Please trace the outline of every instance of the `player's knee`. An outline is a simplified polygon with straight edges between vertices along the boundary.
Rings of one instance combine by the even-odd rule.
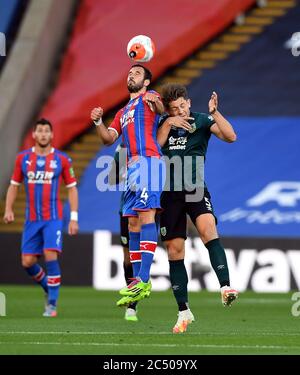
[[[155,210],[153,209],[150,210],[145,212],[140,212],[139,215],[139,219],[140,225],[144,225],[154,223],[155,221]]]
[[[217,231],[216,230],[215,225],[207,225],[202,228],[201,227],[200,235],[202,242],[205,244],[210,241],[218,237]]]
[[[47,262],[51,261],[59,259],[58,258],[58,252],[56,251],[52,251],[46,250],[48,251],[44,251],[44,253],[45,261]]]
[[[168,253],[169,260],[174,260],[183,259],[184,257],[184,248],[181,243],[177,243],[176,241],[167,241],[166,244],[167,249]]]
[[[132,217],[133,218],[129,218],[128,227],[129,232],[139,232],[140,230],[140,225],[139,220],[138,218]]]
[[[27,268],[29,268],[36,263],[36,260],[31,258],[32,257],[22,257],[21,261],[22,267]]]
[[[140,227],[139,223],[132,223],[134,224],[129,223],[128,226],[129,233],[130,232],[140,232]]]

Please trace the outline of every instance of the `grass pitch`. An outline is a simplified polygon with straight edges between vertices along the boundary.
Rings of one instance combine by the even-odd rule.
[[[163,292],[153,292],[149,299],[140,302],[138,312],[140,322],[128,322],[124,320],[124,309],[116,308],[115,303],[119,297],[117,292],[96,291],[91,288],[77,287],[62,287],[57,318],[43,318],[43,295],[39,287],[0,286],[0,291],[5,293],[7,300],[7,317],[0,317],[0,354],[162,354],[300,354],[300,317],[294,317],[290,311],[294,302],[291,299],[292,294],[256,294],[252,292],[241,293],[240,297],[232,308],[225,308],[221,305],[220,294],[206,292],[190,293],[190,306],[197,320],[189,326],[187,333],[176,335],[172,334],[172,328],[176,321],[176,305],[171,291]]]

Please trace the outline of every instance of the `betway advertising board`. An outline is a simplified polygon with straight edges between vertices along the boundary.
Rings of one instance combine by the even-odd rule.
[[[230,272],[231,284],[240,291],[250,289],[259,292],[287,292],[291,290],[300,290],[300,240],[276,239],[230,238],[223,238],[222,242],[225,248]],[[124,286],[123,253],[118,236],[114,236],[108,231],[95,231],[94,236],[93,263],[93,284],[96,289],[118,290]],[[189,291],[198,291],[205,289],[212,291],[219,291],[219,286],[217,278],[210,265],[208,252],[199,238],[187,238],[186,243],[185,263],[189,279]],[[169,275],[169,266],[166,252],[162,246],[158,246],[155,253],[154,262],[151,269],[151,277],[153,290],[166,290],[170,288]]]

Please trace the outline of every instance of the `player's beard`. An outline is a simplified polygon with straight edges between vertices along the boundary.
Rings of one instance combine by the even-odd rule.
[[[136,93],[140,91],[144,86],[144,81],[136,84],[135,82],[134,84],[134,81],[129,80],[129,83],[128,81],[127,86],[129,93]]]
[[[44,149],[48,147],[49,146],[51,142],[49,141],[46,143],[37,142],[37,143],[39,147]]]

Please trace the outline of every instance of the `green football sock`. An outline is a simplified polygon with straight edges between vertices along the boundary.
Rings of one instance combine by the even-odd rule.
[[[170,272],[170,280],[173,292],[178,305],[179,311],[188,309],[188,294],[187,290],[188,278],[186,270],[183,259],[181,260],[169,260]]]
[[[219,238],[217,238],[206,243],[205,245],[209,252],[210,261],[219,281],[221,287],[225,286],[226,285],[230,286],[229,277],[229,273],[226,256],[225,251],[223,247],[220,242]]]

